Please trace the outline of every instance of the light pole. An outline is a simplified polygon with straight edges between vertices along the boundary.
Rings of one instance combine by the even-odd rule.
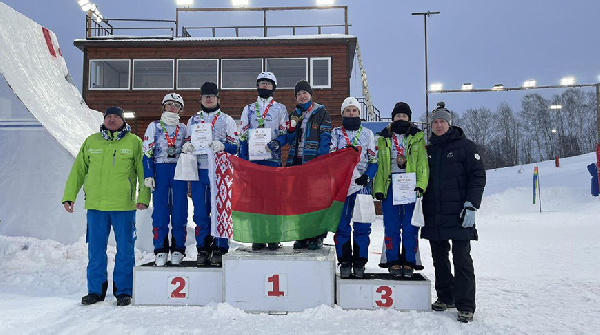
[[[428,11],[426,12],[420,12],[412,13],[412,15],[422,15],[424,20],[424,36],[425,58],[425,86],[426,100],[425,98],[426,106],[426,119],[427,127],[428,131],[427,132],[429,136],[429,111],[428,96],[429,92],[428,81],[428,64],[427,41],[427,18],[431,16],[431,15],[440,14],[440,11],[434,12]]]

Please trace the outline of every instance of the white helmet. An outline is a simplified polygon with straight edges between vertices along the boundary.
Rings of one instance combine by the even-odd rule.
[[[168,101],[174,101],[180,103],[182,107],[180,108],[183,109],[184,105],[184,101],[180,94],[174,93],[170,93],[166,95],[165,95],[162,101],[162,105],[164,106],[164,104]]]
[[[273,82],[274,86],[274,89],[277,84],[277,80],[275,76],[272,72],[261,72],[257,77],[257,83],[262,80],[269,80]]]

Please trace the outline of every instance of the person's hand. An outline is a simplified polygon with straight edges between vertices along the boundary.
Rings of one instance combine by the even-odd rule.
[[[192,153],[196,150],[191,142],[186,142],[188,143],[183,144],[182,148],[182,152],[185,153]]]
[[[384,197],[384,194],[382,193],[375,193],[375,199],[382,201],[383,201]]]
[[[424,190],[423,189],[419,187],[415,187],[414,191],[418,193],[416,194],[418,198],[422,197],[424,192]]]
[[[368,184],[369,180],[369,178],[365,173],[358,178],[355,179],[355,183],[360,186],[364,186]]]
[[[223,151],[225,148],[224,144],[221,142],[216,140],[211,142],[210,147],[213,151],[215,153],[217,153]]]
[[[141,203],[137,203],[136,206],[137,209],[140,210],[144,210],[148,208],[149,207],[145,204]]]
[[[71,213],[75,212],[74,211],[74,202],[70,201],[67,201],[63,202],[63,205],[66,211],[66,212]]]
[[[476,209],[473,205],[472,203],[467,201],[464,205],[464,208],[461,213],[462,225],[463,228],[470,228],[474,226],[475,224],[475,213]]]
[[[271,140],[267,145],[267,148],[271,151],[275,151],[279,150],[281,146],[278,140],[274,139],[275,140]]]
[[[150,191],[154,191],[155,187],[155,181],[153,177],[149,177],[144,179],[144,185],[149,188],[152,190]]]

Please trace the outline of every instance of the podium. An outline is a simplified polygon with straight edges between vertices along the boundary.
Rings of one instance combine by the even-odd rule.
[[[295,250],[290,246],[285,246],[275,251],[266,250],[252,251],[250,247],[241,247],[223,256],[223,268],[225,297],[224,301],[235,307],[252,312],[294,312],[322,305],[334,306],[335,289],[335,251],[330,247],[325,246],[319,250]]]
[[[399,310],[414,310],[431,311],[431,281],[419,273],[415,273],[412,278],[396,278],[387,273],[378,273],[376,274],[366,274],[364,278],[342,279],[338,276],[336,281],[337,303],[342,309],[382,309],[389,308]]]
[[[223,277],[221,268],[213,267],[197,267],[196,262],[188,261],[184,261],[181,266],[172,266],[156,267],[153,262],[140,266],[134,267],[134,275],[133,304],[138,305],[206,305],[212,302],[223,302]]]

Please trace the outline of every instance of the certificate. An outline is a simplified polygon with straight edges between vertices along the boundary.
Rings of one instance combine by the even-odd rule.
[[[271,128],[257,128],[249,130],[249,160],[266,160],[272,158],[272,154],[267,145],[271,140]]]
[[[416,193],[414,190],[416,186],[416,173],[399,173],[397,174],[392,174],[393,205],[396,205],[412,203],[416,201]]]
[[[209,123],[198,123],[193,126],[191,134],[191,142],[196,150],[194,153],[197,154],[201,153],[200,150],[202,148],[207,148],[212,141],[212,125]]]

